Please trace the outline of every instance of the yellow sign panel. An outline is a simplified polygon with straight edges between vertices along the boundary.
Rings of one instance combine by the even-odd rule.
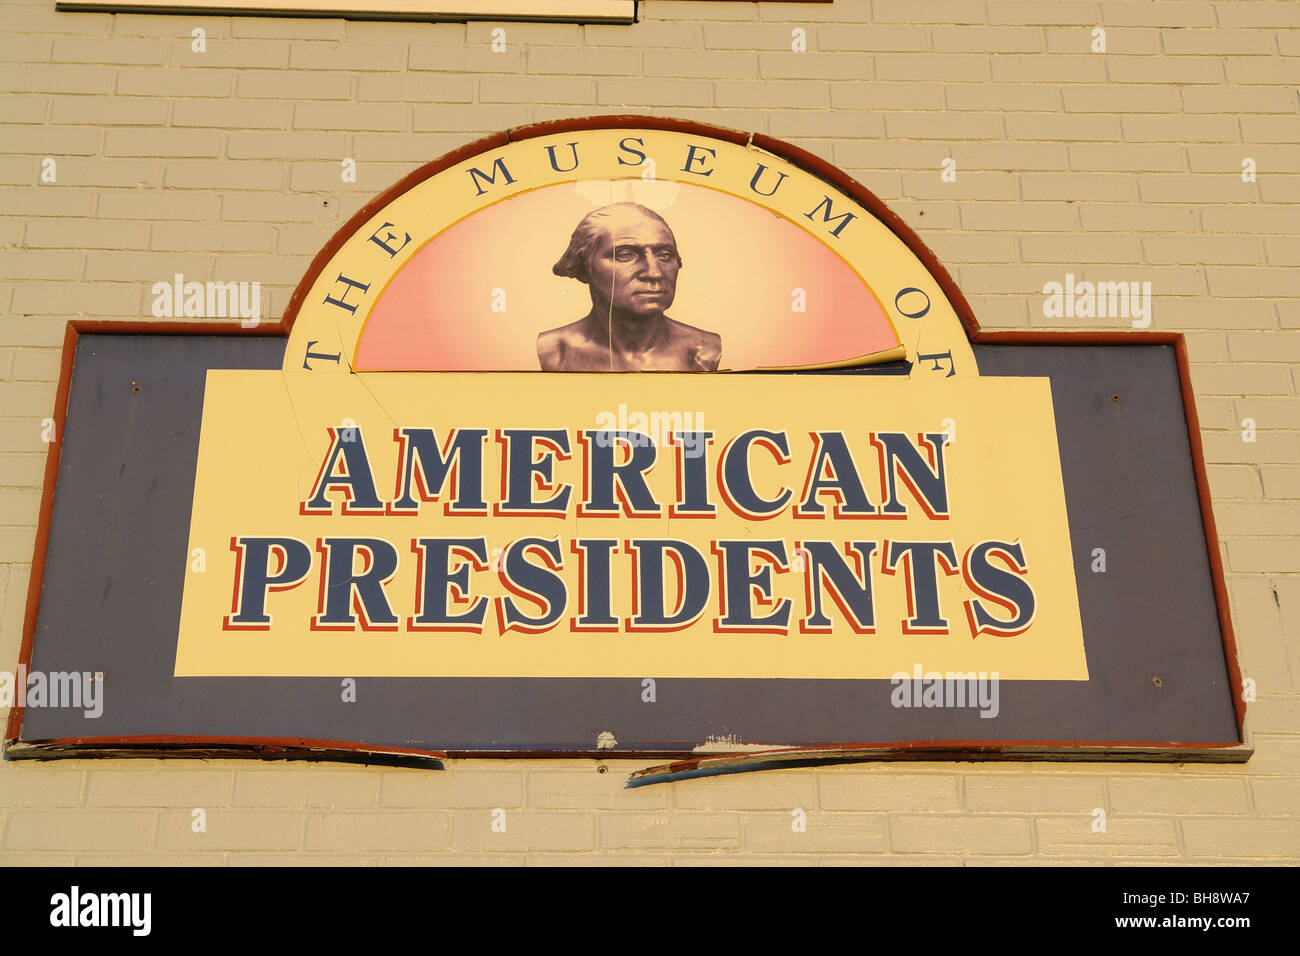
[[[319,374],[234,370],[208,373],[189,545],[204,554],[203,568],[187,575],[175,670],[177,676],[266,676],[884,678],[915,669],[997,673],[1005,680],[1086,680],[1087,673],[1049,384],[1046,379],[751,375]]]

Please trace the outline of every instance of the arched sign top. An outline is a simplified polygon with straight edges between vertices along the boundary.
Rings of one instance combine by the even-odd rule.
[[[532,126],[491,137],[423,167],[366,206],[322,250],[295,292],[285,319],[292,327],[284,369],[322,371],[712,371],[855,366],[906,358],[919,370],[946,377],[977,374],[965,327],[975,325],[968,306],[933,256],[879,200],[846,176],[784,143],[722,129],[647,117],[605,117]]]

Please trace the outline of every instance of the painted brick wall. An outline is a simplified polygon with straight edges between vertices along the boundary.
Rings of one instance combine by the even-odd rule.
[[[0,765],[0,862],[555,862],[870,861],[915,863],[1300,862],[1300,47],[1300,2],[1183,0],[837,0],[828,6],[643,0],[637,26],[506,25],[506,52],[491,52],[492,24],[410,24],[55,13],[53,0],[0,4],[0,469],[0,669],[16,665],[44,460],[40,420],[51,413],[63,325],[68,317],[149,319],[150,284],[182,271],[188,278],[261,281],[277,315],[312,256],[355,209],[411,169],[482,134],[529,121],[612,112],[666,114],[768,133],[807,148],[847,170],[897,210],[951,269],[985,327],[1086,327],[1042,317],[1043,283],[1075,276],[1152,282],[1155,329],[1186,331],[1244,673],[1258,684],[1248,718],[1258,753],[1246,766],[946,763],[868,766],[726,777],[625,792],[622,779],[640,763],[455,761],[445,773],[244,762],[83,761]],[[356,158],[357,182],[340,182],[342,158]],[[40,183],[43,157],[56,160],[57,182]],[[1095,807],[1108,810],[1107,833],[1091,831]],[[491,832],[491,809],[506,810],[506,833]],[[206,809],[207,832],[191,831],[192,809]],[[206,30],[206,53],[192,52],[192,29]],[[807,832],[791,831],[793,809],[807,812]],[[941,182],[940,164],[951,156],[958,179]],[[1107,53],[1091,52],[1096,27],[1104,28]],[[794,28],[805,30],[807,53],[792,50]],[[1256,421],[1256,441],[1241,440],[1245,417]],[[1254,159],[1258,181],[1243,182],[1245,159]]]

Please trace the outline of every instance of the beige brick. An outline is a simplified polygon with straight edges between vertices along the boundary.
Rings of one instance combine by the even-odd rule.
[[[1122,815],[1113,811],[1107,813],[1104,832],[1093,832],[1094,818],[1090,809],[1076,815],[1038,819],[1035,823],[1038,853],[1044,856],[1069,855],[1100,857],[1120,856],[1173,857],[1179,854],[1176,829],[1174,821],[1155,817],[1141,817]]]
[[[1046,86],[1003,84],[963,84],[950,85],[944,92],[944,100],[949,109],[974,110],[1059,111],[1061,95],[1059,91]]]
[[[268,224],[252,223],[222,222],[212,223],[160,222],[154,224],[149,247],[155,250],[174,250],[183,252],[197,250],[242,251],[247,250],[270,251],[272,243],[272,229]]]
[[[357,160],[359,168],[362,162],[391,160],[398,157],[416,157],[421,165],[465,144],[464,134],[419,133],[415,134],[373,132],[355,134],[351,137],[352,145],[351,156]],[[318,233],[309,252],[318,249],[321,243]],[[392,183],[386,180],[378,184],[382,189]],[[344,152],[336,155],[349,155]]]
[[[788,812],[746,814],[743,821],[744,845],[748,853],[816,854],[819,859],[825,854],[850,853],[882,854],[888,851],[888,827],[886,814],[828,813],[808,812],[801,832],[793,829],[795,818]]]
[[[487,46],[472,48],[460,46],[414,46],[409,50],[408,69],[455,73],[475,73],[516,75],[524,72],[524,53],[520,47],[508,47],[505,52],[495,53]]]
[[[871,11],[875,21],[882,23],[927,23],[950,24],[975,24],[987,22],[983,5],[966,3],[962,0],[874,0]]]
[[[1277,330],[1265,332],[1234,332],[1229,337],[1229,347],[1232,360],[1248,362],[1300,362],[1300,333]],[[1284,421],[1289,425],[1300,426],[1300,416],[1295,415],[1295,407],[1300,399],[1273,406],[1278,413],[1285,413]]]
[[[345,770],[322,767],[303,768],[291,770],[251,770],[235,774],[232,805],[237,807],[288,808],[370,808],[376,805],[381,783],[376,773],[369,769]]]
[[[594,769],[575,771],[533,771],[527,775],[528,803],[531,808],[548,809],[561,809],[572,808],[606,810],[632,810],[661,809],[668,806],[673,789],[668,786],[644,786],[632,788],[625,787],[626,774],[615,771],[600,774]]]
[[[1296,859],[1300,854],[1300,829],[1293,820],[1194,818],[1182,821],[1181,828],[1188,856],[1209,858],[1231,856]]]
[[[345,74],[315,71],[310,73],[281,70],[242,70],[237,73],[235,91],[237,96],[243,99],[299,100],[303,99],[344,100],[351,98],[354,85],[354,77]],[[368,76],[363,79],[391,79],[388,77]]]
[[[51,349],[25,350],[15,354],[9,374],[13,379],[20,381],[38,381],[43,382],[58,381],[61,364],[61,350]]]
[[[594,101],[597,83],[589,79],[562,77],[512,76],[508,77],[482,77],[479,82],[479,97],[484,102],[524,102],[539,98],[552,103],[575,103],[588,104]],[[626,81],[602,81],[602,88],[607,82],[611,85]]]
[[[321,156],[340,157],[348,155],[346,148],[347,138],[341,133],[302,131],[272,133],[257,131],[232,131],[227,138],[227,156],[236,159],[248,158],[267,159],[300,159],[318,160]],[[186,131],[186,136],[197,135],[192,131]]]
[[[80,315],[107,315],[118,316],[135,314],[140,301],[140,289],[100,284],[73,284],[68,281],[50,284],[23,284],[16,290],[11,311],[24,315],[57,315],[68,318]]]
[[[883,53],[873,57],[875,76],[882,80],[923,80],[929,82],[988,82],[990,75],[989,57],[983,55],[969,54],[947,54],[941,57],[901,53],[894,54]],[[1000,78],[994,74],[993,79],[996,83]],[[763,76],[771,75],[764,69]],[[802,55],[790,54],[797,57]]]
[[[1286,224],[1295,222],[1295,217],[1300,210],[1298,206],[1209,206],[1202,211],[1202,221],[1206,231],[1255,234],[1274,232],[1288,235],[1292,227]],[[1224,188],[1232,188],[1232,177],[1226,177],[1222,184]]]
[[[833,137],[843,124],[843,116],[833,111],[811,110],[789,110],[775,112],[771,115],[768,131],[773,136],[786,139],[798,139],[812,137]],[[880,116],[864,116],[855,131],[870,136],[884,136],[884,122]]]
[[[1281,203],[1300,204],[1300,177],[1285,175],[1269,175],[1263,181],[1258,183],[1260,197],[1264,202],[1272,204]]]
[[[289,125],[291,107],[289,103],[266,102],[238,100],[196,100],[177,102],[173,108],[172,125],[179,127],[206,127],[222,129],[281,129]]]
[[[165,101],[123,96],[66,96],[60,95],[53,98],[51,122],[61,124],[86,125],[104,125],[157,126],[167,122],[169,104]]]
[[[470,104],[474,98],[474,81],[470,78],[439,74],[433,75],[403,74],[395,75],[368,74],[357,77],[358,99],[362,101],[394,101],[433,105],[448,104]],[[465,128],[478,128],[471,125]],[[314,73],[309,79],[316,78]]]
[[[675,807],[679,810],[735,810],[784,811],[788,814],[793,808],[802,808],[806,812],[817,805],[817,780],[797,771],[791,773],[769,772],[759,781],[734,780],[727,776],[680,782],[674,785]]]
[[[329,71],[333,70],[360,71],[396,71],[402,69],[406,61],[407,49],[404,45],[392,44],[357,44],[309,43],[305,44],[294,44],[291,48],[288,66],[294,70]]]
[[[146,222],[103,222],[87,219],[49,219],[28,222],[26,240],[28,246],[54,248],[144,248],[144,235],[149,231]]]
[[[6,135],[0,142],[0,152],[18,152],[57,157],[74,155],[89,156],[99,151],[100,133],[96,130],[74,127],[34,126],[10,126]]]
[[[1017,204],[972,202],[963,205],[961,212],[961,223],[966,229],[1008,231],[1060,231],[1070,229],[1078,224],[1076,207],[1067,203],[1040,203],[1022,202]]]
[[[939,84],[838,81],[828,84],[809,84],[807,88],[829,89],[832,108],[839,110],[940,110],[944,108],[945,87]],[[752,88],[750,95],[755,103],[763,100],[762,92],[769,88],[750,84]],[[772,91],[776,105],[786,105],[780,98],[780,90],[792,84],[786,83]],[[984,87],[963,85],[960,89],[979,90]],[[895,144],[879,143],[884,148]],[[719,86],[730,85],[720,81]],[[801,104],[789,103],[794,107]]]
[[[1248,573],[1291,572],[1300,565],[1300,540],[1283,538],[1245,538],[1227,542],[1229,567],[1233,572]]]
[[[1095,55],[1032,54],[1028,55],[1000,55],[991,59],[991,77],[994,83],[1023,83],[1030,82],[1053,83],[1101,83],[1107,80],[1105,58]],[[1171,82],[1154,79],[1151,82]]]
[[[1111,56],[1128,56],[1148,54],[1157,54],[1161,52],[1161,40],[1159,31],[1152,29],[1129,28],[1107,31],[1105,53]],[[1095,55],[1092,48],[1094,41],[1092,29],[1081,29],[1048,30],[1047,35],[1047,49],[1051,52],[1078,54],[1083,52]]]
[[[62,37],[53,42],[52,59],[56,62],[83,64],[99,63],[161,66],[168,61],[169,45],[166,41],[145,39]]]
[[[629,811],[615,814],[602,814],[599,819],[599,846],[601,850],[658,848],[739,850],[741,845],[741,813],[652,813]],[[770,814],[773,822],[789,831],[791,818],[788,812],[778,811]]]
[[[1212,6],[1199,0],[1153,0],[1111,0],[1101,3],[1101,22],[1108,26],[1143,26],[1164,27],[1171,26],[1214,27],[1216,23]]]
[[[921,52],[931,49],[930,32],[924,27],[903,26],[834,24],[816,28],[815,40],[810,42],[816,49],[830,51],[898,52]],[[784,34],[767,32],[766,36],[784,37],[784,41],[775,43],[773,48],[790,49],[790,35],[787,29]],[[760,28],[766,32],[778,29],[765,24]],[[764,47],[766,44],[754,43],[749,47]],[[719,43],[707,43],[711,46],[723,45]],[[706,42],[709,37],[706,27]]]
[[[419,104],[412,113],[411,128],[416,133],[471,133],[483,135],[525,124],[531,120],[540,120],[532,115],[532,108],[511,103],[493,104]]]
[[[1217,84],[1224,82],[1224,71],[1222,63],[1216,60],[1197,56],[1163,56],[1107,57],[1107,72],[1109,80],[1122,83],[1156,83]]]
[[[51,60],[52,38],[33,35],[9,35],[0,38],[0,62],[10,63],[23,62],[28,63],[45,62]]]
[[[33,762],[16,762],[7,764],[0,772],[0,806],[7,809],[33,807],[41,808],[64,807],[76,807],[79,802],[83,776],[80,770],[63,770]]]
[[[1293,297],[1300,293],[1300,277],[1287,270],[1268,268],[1212,267],[1206,269],[1210,294],[1217,296],[1240,296],[1259,297],[1264,296]]]
[[[215,157],[221,155],[224,139],[224,132],[202,130],[144,129],[110,129],[104,133],[104,154],[110,156],[139,157]]]
[[[1090,174],[1076,173],[1026,174],[1018,177],[1021,195],[1027,200],[1057,200],[1084,201],[1100,205],[1115,201],[1129,201],[1138,199],[1137,187],[1132,175],[1114,174]]]
[[[87,217],[93,215],[94,197],[93,191],[69,185],[45,184],[40,188],[25,191],[6,197],[5,214],[13,216],[36,217],[48,217],[68,216]]]
[[[239,68],[283,68],[289,65],[290,44],[271,40],[249,39],[208,41],[204,53],[194,52],[191,47],[191,41],[189,37],[172,43],[170,64],[190,69]],[[299,44],[294,46],[295,51],[305,50],[309,45]]]
[[[542,852],[589,851],[596,845],[596,818],[590,813],[514,811],[506,808],[505,832],[493,832],[491,828],[493,818],[489,808],[478,811],[457,811],[452,814],[453,845],[458,852]]]
[[[234,850],[298,849],[303,845],[303,817],[297,813],[266,812],[251,810],[234,810],[222,806],[205,808],[204,831],[196,833],[193,828],[197,820],[190,807],[160,812],[157,817],[158,850],[203,853]]]
[[[1150,202],[1203,202],[1206,196],[1215,195],[1222,201],[1234,197],[1238,203],[1249,198],[1247,185],[1240,182],[1240,164],[1233,172],[1223,172],[1216,175],[1192,174],[1167,174],[1153,173],[1140,176],[1138,180],[1143,200]],[[1225,214],[1258,213],[1258,209],[1226,208],[1221,206],[1206,208],[1205,213],[1207,221],[1214,221]]]
[[[77,276],[81,255],[79,251],[68,250],[22,249],[7,250],[0,258],[0,278],[69,280]]]
[[[1067,111],[1073,113],[1153,113],[1178,111],[1180,103],[1179,90],[1174,86],[1084,86],[1063,89],[1062,93]]]
[[[1268,28],[1300,26],[1300,12],[1286,4],[1281,4],[1264,0],[1222,0],[1213,4],[1215,14],[1219,25],[1226,28],[1247,27],[1263,27]]]
[[[978,262],[1000,263],[1019,257],[1019,241],[1016,237],[947,232],[934,234],[927,238],[927,244],[940,257],[940,261],[951,264]],[[996,184],[989,181],[990,193]],[[976,193],[983,193],[982,187]]]
[[[165,808],[184,808],[187,812],[194,807],[210,807],[223,805],[228,801],[231,787],[231,776],[225,773],[191,770],[183,775],[167,771],[138,771],[113,769],[104,771],[92,770],[87,775],[86,805],[90,807]]]
[[[466,808],[490,810],[494,808],[513,809],[523,806],[523,778],[521,774],[507,771],[505,763],[500,770],[461,770],[453,763],[448,770],[437,773],[425,771],[392,771],[385,773],[382,782],[381,806],[390,807]]]
[[[37,852],[28,854],[8,852],[4,852],[0,857],[0,867],[16,868],[23,867],[70,867],[75,866],[79,858],[76,854],[64,853]]]
[[[1137,775],[1111,776],[1107,782],[1110,798],[1108,806],[1112,814],[1175,814],[1212,812],[1245,814],[1250,812],[1244,780],[1210,779],[1188,775],[1175,777],[1149,777]]]
[[[1259,695],[1249,706],[1249,718],[1251,726],[1265,732],[1300,733],[1300,701],[1293,696],[1269,695]]]
[[[1252,238],[1197,235],[1193,236],[1162,236],[1143,238],[1142,247],[1146,261],[1157,263],[1190,263],[1262,265],[1264,258],[1262,241]]]
[[[116,91],[120,94],[146,96],[185,97],[229,97],[234,87],[234,72],[223,72],[215,70],[191,70],[183,68],[155,69],[135,69],[123,68],[117,72]],[[92,90],[84,92],[102,92],[102,90]]]
[[[748,81],[718,80],[714,85],[716,105],[726,107],[764,107],[768,109],[821,110],[827,106],[829,101],[827,85],[822,83],[792,81],[780,84],[774,88]],[[836,114],[830,114],[830,119],[843,123],[843,117]],[[878,117],[872,118],[877,129],[884,128]]]
[[[3,485],[13,488],[42,488],[47,457],[43,452],[39,454],[16,455],[8,454],[0,455],[0,473]],[[28,533],[12,529],[0,541],[0,547],[3,551],[5,562],[27,563],[31,561],[35,534],[34,528]]]
[[[175,160],[167,163],[163,184],[169,188],[177,188],[263,190],[279,190],[285,178],[285,171],[277,164],[250,161],[246,162]]]
[[[1268,498],[1300,499],[1300,466],[1267,465],[1259,469],[1262,485],[1263,495]]]
[[[304,849],[334,851],[428,851],[445,849],[449,844],[452,823],[446,813],[365,811],[340,811],[327,814],[311,814],[306,817]],[[290,814],[291,819],[302,820],[297,814]]]
[[[1121,118],[1123,140],[1130,142],[1172,142],[1182,144],[1197,142],[1234,142],[1239,139],[1236,118],[1229,116],[1205,115],[1199,116],[1177,115],[1127,115]]]
[[[1045,235],[1037,235],[1022,245],[1027,255],[1037,262],[1078,263],[1082,262],[1095,263],[1109,262],[1129,264],[1140,259],[1139,244],[1136,239],[1108,236]],[[1129,281],[1137,281],[1142,277],[1130,277]]]
[[[1163,171],[1184,170],[1187,163],[1185,151],[1181,147],[1122,143],[1098,144],[1072,144],[1068,147],[1069,163],[1071,169],[1122,172]]]
[[[1268,263],[1274,266],[1300,266],[1300,237],[1266,237],[1262,241]]]
[[[1272,55],[1277,51],[1272,31],[1237,29],[1225,29],[1221,27],[1217,29],[1197,30],[1161,30],[1164,51],[1168,54],[1205,54],[1218,55],[1239,54]]]
[[[0,563],[26,563],[32,560],[35,536],[34,529],[25,527],[20,528],[0,526]],[[6,477],[6,484],[16,484],[22,477],[16,474],[12,479]],[[0,392],[2,396],[10,386],[5,386]],[[42,454],[41,468],[43,473],[44,463]],[[7,459],[11,456],[3,456]]]
[[[236,16],[229,21],[231,36],[239,38],[314,39],[339,40],[344,38],[346,21],[339,19],[322,19],[299,17],[277,18]],[[422,39],[428,39],[426,34]]]
[[[1010,854],[1028,854],[1032,848],[1031,822],[1023,817],[976,815],[925,814],[891,816],[889,823],[892,849],[897,852],[915,853]]]
[[[201,28],[205,30],[209,38],[225,38],[231,36],[231,19],[226,17],[188,17],[180,21],[174,16],[164,15],[129,14],[116,14],[113,19],[113,34],[120,36],[146,36],[174,38],[179,34],[188,34],[192,28]],[[183,31],[178,28],[182,23],[187,28]]]
[[[994,27],[963,26],[959,27],[937,27],[933,29],[933,49],[940,53],[960,52],[977,53],[1035,53],[1046,49],[1047,35],[1041,27],[1025,26],[1000,26]]]
[[[10,124],[38,124],[45,121],[51,97],[41,94],[6,94],[5,101],[6,118]]]
[[[1233,59],[1225,61],[1224,68],[1228,84],[1293,85],[1300,81],[1300,61],[1293,57],[1279,58],[1256,58]]]
[[[938,141],[970,139],[975,140],[1002,139],[1002,118],[996,115],[981,113],[949,114],[929,113],[898,113],[887,115],[885,121],[886,135],[892,139],[932,139]],[[871,135],[869,128],[863,134]]]
[[[1120,119],[1116,117],[1088,114],[1078,115],[1026,114],[1008,114],[1005,119],[1008,139],[1077,141],[1084,140],[1112,141],[1120,138]]]
[[[413,46],[448,45],[464,45],[466,41],[466,27],[465,23],[440,22],[436,23],[403,21],[364,21],[358,20],[345,23],[345,34],[348,41],[360,43],[405,43]]]
[[[647,85],[643,81],[627,79],[601,79],[598,84],[595,103],[603,105],[674,106],[680,109],[712,105],[712,84],[701,80],[669,79]],[[562,88],[564,99],[558,99],[552,94],[543,94],[544,99],[555,102],[589,102],[585,88],[589,81],[571,81],[574,85]],[[496,95],[500,99],[516,99],[520,97],[500,95],[506,91],[501,89]],[[497,80],[493,83],[502,83],[507,81]],[[481,93],[485,100],[491,98]]]
[[[1104,788],[1100,780],[1080,780],[1072,778],[999,776],[994,778],[968,778],[965,783],[965,806],[971,810],[1050,811],[1088,813],[1095,807],[1105,805]]]
[[[528,66],[531,73],[577,75],[622,75],[641,76],[643,71],[641,53],[618,48],[577,50],[562,48],[538,48],[528,52]],[[653,71],[653,75],[700,75],[688,72],[682,73],[662,72],[663,67],[669,65],[657,59],[658,69]],[[671,57],[685,56],[681,51],[673,51]],[[727,75],[727,70],[719,70],[715,75]],[[652,74],[647,68],[646,75]]]
[[[675,19],[659,21],[644,17],[635,25],[617,25],[587,24],[582,27],[584,46],[630,46],[644,48],[653,47],[698,48],[703,44],[702,24],[693,19],[679,21]],[[738,26],[738,24],[727,24],[722,26]]]
[[[1241,465],[1214,465],[1206,468],[1212,494],[1215,499],[1255,499],[1261,495],[1260,479],[1253,467]],[[1295,469],[1295,474],[1291,479],[1295,488],[1288,486],[1283,479],[1277,488],[1283,491],[1294,491],[1296,494],[1269,494],[1268,467],[1260,469],[1263,480],[1262,494],[1266,497],[1291,497],[1300,498],[1300,468]]]
[[[1240,120],[1242,134],[1247,143],[1279,143],[1294,144],[1300,137],[1300,123],[1295,116],[1242,116]],[[1225,140],[1229,137],[1219,137]]]
[[[73,810],[56,811],[19,810],[8,814],[2,843],[6,850],[147,850],[153,847],[157,817],[152,813]]]
[[[828,769],[821,772],[818,781],[821,810],[826,811],[884,811],[955,810],[960,808],[957,776],[926,773],[837,773]],[[829,823],[837,820],[837,813],[821,813],[822,822]]]
[[[1251,780],[1250,787],[1257,812],[1270,816],[1293,816],[1300,815],[1300,781],[1294,778],[1262,778]]]
[[[67,65],[54,69],[35,69],[26,65],[0,65],[0,90],[11,92],[87,93],[100,94],[112,88],[115,69],[108,66],[87,66]]]
[[[189,220],[207,220],[219,218],[221,209],[221,195],[216,192],[182,191],[148,191],[136,190],[103,190],[100,194],[98,214],[100,219]]]
[[[211,260],[211,256],[200,254],[187,255],[107,250],[87,252],[82,278],[90,282],[101,281],[116,283],[135,282],[150,286],[159,281],[170,281],[177,272],[196,280],[207,277]],[[124,306],[134,306],[135,300],[126,294],[127,286],[113,286],[122,297]]]
[[[1256,443],[1243,443],[1239,431],[1235,429],[1228,432],[1203,432],[1202,437],[1206,461],[1210,463],[1225,463],[1246,462],[1289,463],[1296,460],[1298,447],[1295,435],[1289,432],[1258,432]]]
[[[1219,87],[1189,87],[1181,89],[1181,97],[1185,111],[1192,113],[1227,113],[1236,115],[1252,113],[1290,113],[1296,109],[1296,94],[1294,90],[1279,88],[1274,89],[1231,86]]]

